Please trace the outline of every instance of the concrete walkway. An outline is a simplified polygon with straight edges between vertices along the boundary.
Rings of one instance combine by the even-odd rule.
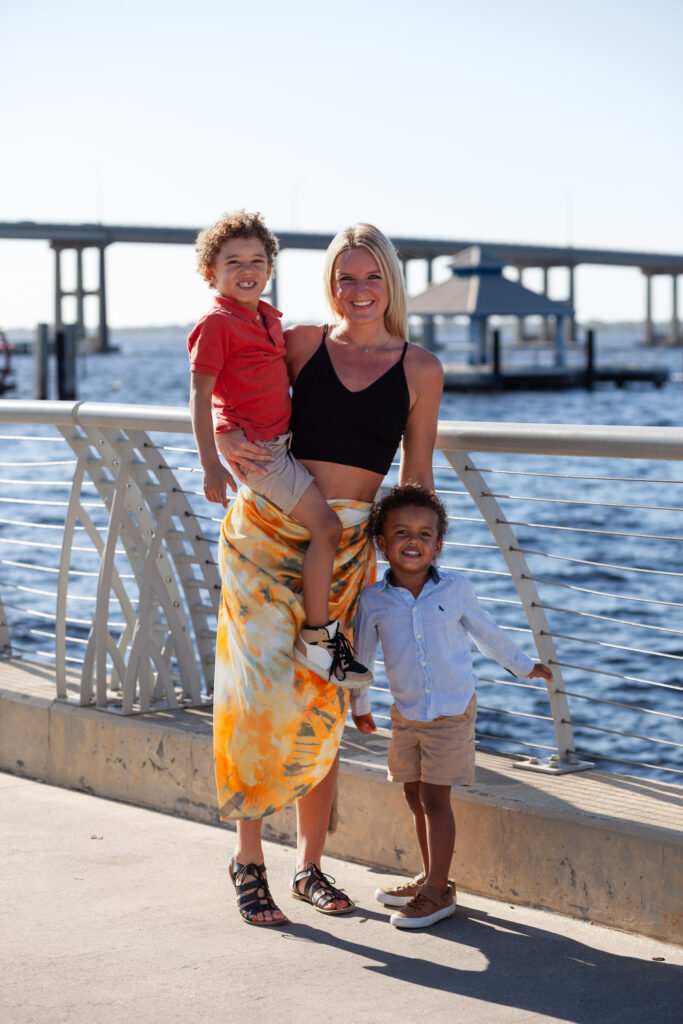
[[[537,1024],[546,1021],[588,1024],[679,1024],[683,999],[683,949],[540,911],[529,910],[461,893],[457,915],[424,932],[406,933],[392,928],[372,893],[385,878],[368,867],[328,859],[324,865],[358,902],[360,908],[350,917],[328,918],[286,895],[294,864],[292,849],[269,843],[267,857],[272,889],[293,923],[285,929],[256,929],[240,922],[226,869],[233,837],[222,829],[4,774],[0,776],[0,833],[2,837],[0,960],[0,1024],[226,1024],[245,1022],[376,1024],[391,1021],[475,1024]]]

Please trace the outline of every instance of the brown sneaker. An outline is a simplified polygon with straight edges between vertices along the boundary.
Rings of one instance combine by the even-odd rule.
[[[294,645],[293,654],[294,660],[327,681],[348,689],[353,689],[371,684],[373,680],[372,673],[353,658],[353,648],[344,635],[340,632],[337,620],[319,628],[303,627]]]
[[[450,882],[445,892],[441,893],[431,886],[423,886],[416,896],[412,898],[408,904],[391,915],[390,924],[402,929],[413,929],[431,926],[441,920],[454,914],[456,907],[454,888]]]
[[[426,880],[424,872],[412,879],[394,887],[379,888],[375,892],[375,898],[381,903],[387,906],[400,907],[407,905],[418,892]]]

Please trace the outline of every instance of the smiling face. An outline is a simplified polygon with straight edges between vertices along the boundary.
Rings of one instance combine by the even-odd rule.
[[[378,319],[382,320],[389,304],[389,288],[378,262],[369,250],[363,247],[356,247],[341,252],[335,261],[333,273],[332,288],[333,299],[339,314],[350,323],[368,323]]]
[[[389,562],[396,585],[405,587],[414,593],[419,591],[428,578],[431,566],[441,550],[442,542],[439,538],[439,519],[434,509],[415,506],[405,506],[389,510],[386,515],[383,532],[377,538],[378,546]]]
[[[270,276],[271,269],[264,245],[256,236],[230,238],[224,242],[207,274],[207,279],[223,297],[254,311],[258,309],[258,302]]]

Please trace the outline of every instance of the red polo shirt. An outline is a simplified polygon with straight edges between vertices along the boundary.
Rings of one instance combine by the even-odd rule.
[[[291,407],[288,376],[284,357],[285,350],[280,311],[260,300],[257,313],[219,295],[215,295],[213,307],[199,321],[188,337],[191,371],[216,375],[212,399],[216,433],[242,428],[249,440],[269,440],[288,430]]]

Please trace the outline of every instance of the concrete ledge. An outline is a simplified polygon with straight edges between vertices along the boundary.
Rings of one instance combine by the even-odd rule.
[[[516,770],[510,757],[478,753],[476,786],[453,789],[453,804],[458,830],[454,871],[461,889],[523,905],[537,907],[671,942],[681,942],[683,875],[683,805],[681,789],[664,783],[591,771],[554,778]],[[213,777],[210,710],[202,709],[127,717],[53,700],[54,686],[50,670],[13,661],[0,663],[0,770],[218,825]],[[413,873],[419,868],[419,857],[401,787],[385,782],[387,733],[368,739],[350,729],[342,745],[342,766],[327,848],[330,855],[376,865],[392,873]],[[268,819],[265,835],[288,843],[294,840],[295,814],[291,808]]]

